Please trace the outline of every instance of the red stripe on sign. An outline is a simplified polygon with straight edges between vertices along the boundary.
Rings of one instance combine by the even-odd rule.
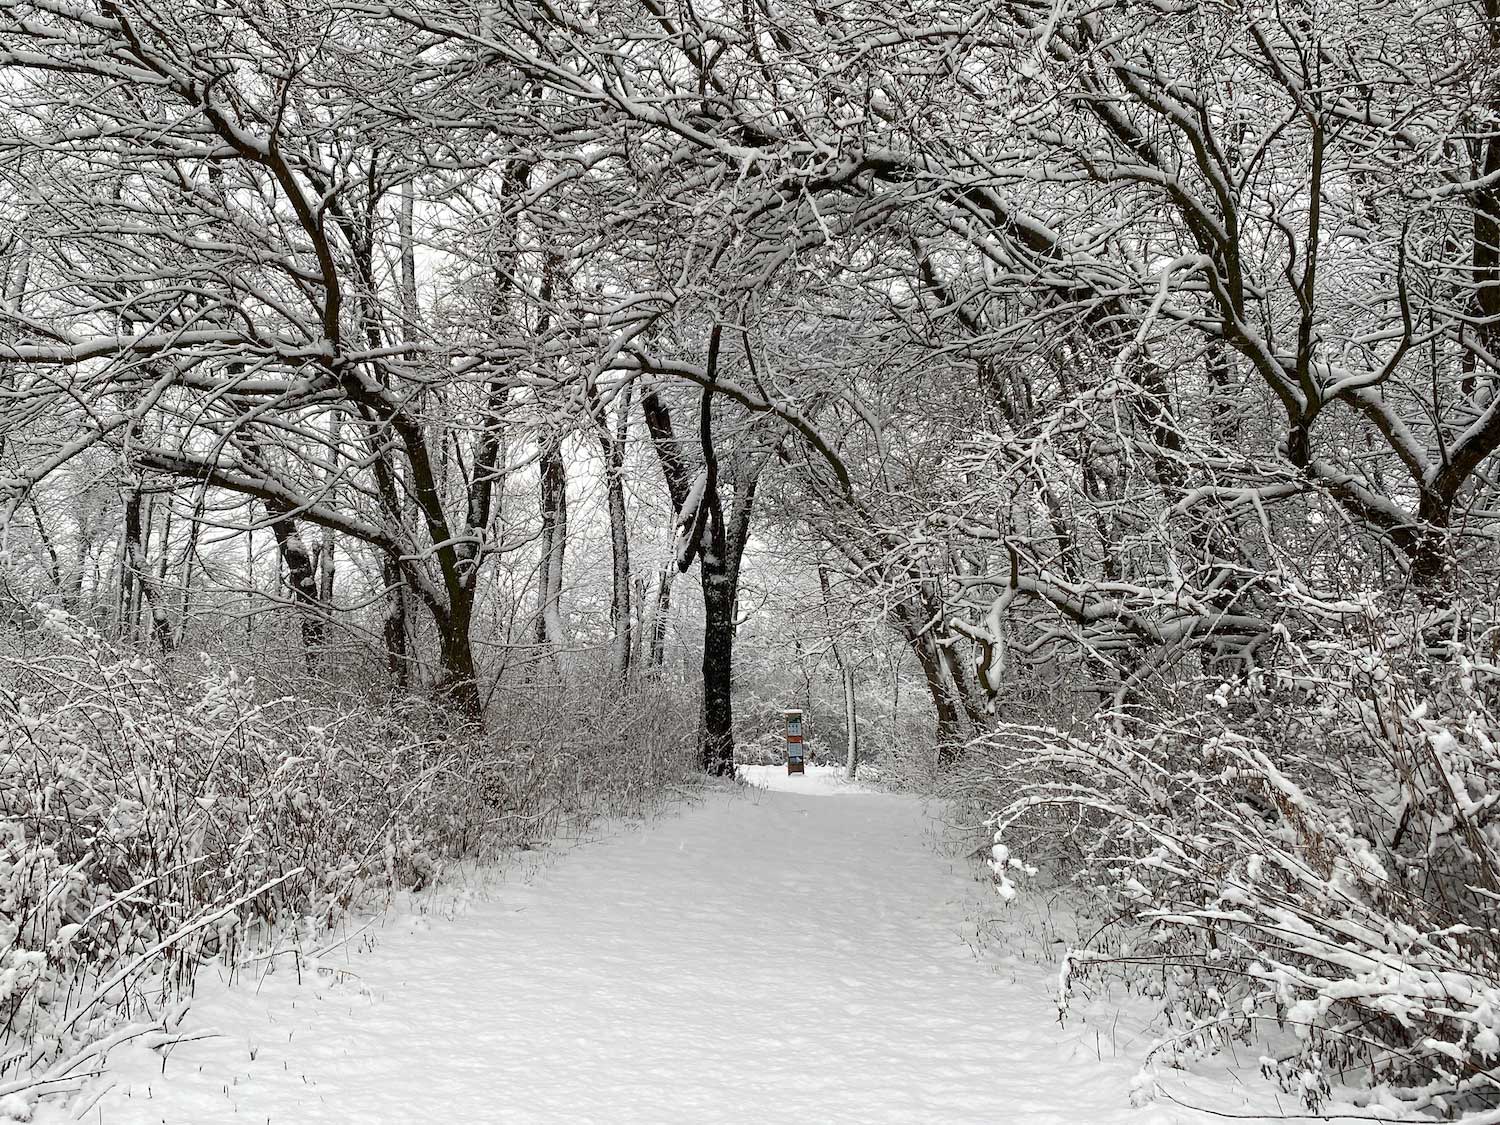
[[[790,743],[796,743],[800,744],[803,740],[801,735],[788,735],[786,740]]]

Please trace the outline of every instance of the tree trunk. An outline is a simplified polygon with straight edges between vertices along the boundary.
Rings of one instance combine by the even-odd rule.
[[[846,778],[851,781],[856,780],[858,760],[858,744],[855,677],[853,668],[841,658],[847,740],[846,767]]]
[[[316,551],[316,561],[318,573],[318,599],[322,605],[331,609],[333,605],[336,575],[336,537],[332,528],[325,528]],[[330,499],[336,499],[338,495],[339,464],[342,450],[342,412],[334,409],[329,416],[328,467],[324,484],[324,495]]]
[[[386,559],[383,570],[383,580],[387,588],[387,608],[383,623],[383,635],[387,667],[399,690],[405,692],[411,690],[410,662],[407,638],[407,628],[404,581],[397,563],[391,559]]]
[[[483,701],[479,691],[476,666],[470,634],[474,598],[472,587],[467,587],[460,596],[453,599],[450,611],[438,624],[440,655],[442,675],[434,691],[439,698],[452,704],[464,717],[477,721],[483,719]]]
[[[643,639],[646,635],[646,616],[647,594],[644,579],[638,576],[633,576],[632,617],[629,640],[629,666],[637,676],[646,658],[643,652]]]
[[[175,641],[180,645],[185,637],[191,615],[191,599],[195,563],[197,558],[207,500],[208,487],[204,485],[199,487],[189,522],[188,540],[183,553],[181,567],[179,610],[179,618]]]
[[[703,770],[714,776],[735,775],[732,698],[733,646],[735,635],[739,570],[748,537],[759,474],[765,463],[762,459],[757,465],[742,461],[736,465],[732,480],[734,503],[730,517],[724,518],[712,472],[706,498],[711,510],[706,545],[698,555],[705,607],[703,674],[704,699],[700,737],[700,759]]]
[[[699,737],[700,766],[712,776],[733,775],[735,769],[732,700],[733,649],[739,568],[748,538],[759,475],[773,451],[769,448],[753,455],[741,451],[729,461],[725,479],[733,489],[734,505],[727,517],[719,493],[719,459],[712,436],[712,399],[721,341],[721,326],[715,325],[710,334],[707,377],[699,402],[699,443],[705,474],[698,507],[689,508],[690,482],[680,446],[674,434],[669,411],[651,388],[642,398],[643,415],[668,487],[679,531],[688,548],[677,559],[678,569],[685,570],[697,557],[705,605],[702,671],[703,699]]]
[[[610,653],[611,677],[616,686],[624,687],[629,681],[631,654],[631,572],[623,471],[631,398],[631,383],[622,390],[613,435],[602,417],[598,419],[604,456],[612,555],[612,592],[610,613],[612,630]]]
[[[857,752],[858,741],[854,670],[843,649],[835,638],[838,627],[833,617],[831,605],[831,587],[827,567],[820,561],[818,568],[820,586],[823,597],[824,614],[830,631],[831,650],[840,673],[844,696],[844,706],[846,729],[846,778],[854,781],[857,771]]]
[[[45,554],[48,575],[55,590],[62,594],[64,587],[64,577],[59,554],[36,502],[34,494],[27,494],[27,504],[33,519],[39,542]]]
[[[310,672],[317,668],[326,636],[326,621],[319,597],[320,591],[317,560],[309,549],[301,530],[285,506],[270,501],[265,505],[273,520],[271,527],[282,560],[287,570],[288,585],[297,606],[305,662]]]
[[[956,762],[962,749],[972,735],[970,712],[959,695],[960,687],[953,680],[946,658],[929,631],[921,631],[925,616],[910,602],[895,604],[890,610],[889,619],[918,660],[936,715],[936,742],[939,768],[946,768]]]
[[[700,766],[712,776],[725,776],[734,774],[734,750],[732,696],[735,584],[723,561],[706,554],[700,558],[700,571],[705,607],[704,645],[702,666],[703,698],[699,744]]]
[[[911,639],[910,643],[922,669],[934,706],[937,718],[936,737],[939,768],[947,768],[956,762],[971,734],[967,712],[957,694],[957,685],[953,682],[944,658],[928,633]]]
[[[675,566],[669,563],[661,568],[652,609],[644,628],[650,640],[646,671],[648,677],[660,677],[663,673],[666,638],[670,620],[672,584],[677,572]]]
[[[963,709],[968,738],[985,725],[986,717],[984,706],[970,679],[965,665],[955,652],[956,645],[943,645],[938,647],[942,658],[944,675],[950,691]]]
[[[629,548],[622,479],[615,474],[608,482],[608,492],[612,553],[612,592],[610,612],[612,632],[610,652],[611,676],[615,684],[623,686],[629,681],[631,650],[631,582]]]
[[[164,653],[171,653],[175,644],[164,597],[150,567],[146,549],[146,536],[144,527],[142,491],[138,483],[128,491],[125,500],[124,526],[125,560],[133,585],[150,617],[150,635]],[[129,619],[133,623],[133,605]]]
[[[567,530],[566,471],[562,458],[561,441],[548,444],[542,452],[540,462],[540,490],[541,524],[537,630],[537,640],[542,649],[558,659],[557,650],[564,641],[560,608]]]

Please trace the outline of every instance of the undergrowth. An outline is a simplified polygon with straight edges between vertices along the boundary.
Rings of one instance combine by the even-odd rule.
[[[358,910],[380,907],[398,887],[423,888],[448,862],[547,839],[566,823],[602,814],[640,814],[688,770],[691,742],[661,719],[663,711],[693,712],[650,691],[608,701],[561,689],[498,700],[488,733],[414,700],[380,705],[325,689],[315,696],[261,698],[254,680],[218,660],[182,658],[170,667],[117,648],[56,610],[43,610],[23,653],[0,657],[0,1114],[25,1117],[37,1095],[81,1084],[111,1043],[170,1025],[200,966],[217,958],[233,966],[289,929],[314,936]]]
[[[1351,1104],[1380,1117],[1500,1122],[1500,666],[1457,644],[1441,655],[1372,617],[1361,635],[1295,644],[1285,638],[1249,674],[1179,683],[1126,711],[1112,711],[1068,730],[1005,724],[976,742],[964,767],[997,812],[990,861],[1001,896],[1013,897],[1052,873],[1073,880],[1091,898],[1100,926],[1066,955],[1062,1003],[1084,978],[1105,976],[1154,999],[1170,1027],[1150,1061],[1172,1065],[1238,1042],[1258,1045],[1263,1071],[1314,1111]]]

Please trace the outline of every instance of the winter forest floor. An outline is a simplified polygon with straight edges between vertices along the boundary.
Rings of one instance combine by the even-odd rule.
[[[460,911],[401,914],[297,971],[288,956],[273,973],[247,974],[234,988],[204,981],[186,1028],[219,1034],[175,1046],[166,1054],[116,1052],[103,1095],[75,1116],[45,1108],[38,1120],[82,1119],[107,1125],[355,1122],[999,1122],[1160,1125],[1221,1119],[1164,1101],[1133,1109],[1128,1092],[1152,1033],[1127,1019],[1059,1025],[1051,995],[1057,951],[1044,939],[975,943],[976,932],[1005,909],[965,857],[946,854],[934,808],[917,799],[844,786],[832,769],[801,778],[752,767],[757,788],[714,792],[643,825],[618,825],[577,846],[547,848],[544,860],[502,875]],[[1196,1079],[1201,1100],[1232,1114],[1249,1110],[1224,1074]]]

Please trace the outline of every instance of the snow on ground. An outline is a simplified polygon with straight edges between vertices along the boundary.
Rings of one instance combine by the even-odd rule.
[[[753,786],[764,789],[813,796],[846,795],[860,793],[867,794],[880,792],[862,783],[846,781],[843,766],[826,766],[809,763],[804,767],[806,772],[802,775],[788,774],[785,765],[743,765],[738,767],[740,776]]]
[[[923,801],[845,785],[836,768],[817,768],[800,779],[771,768],[746,770],[755,786],[717,792],[660,818],[565,850],[526,884],[509,879],[466,913],[451,920],[406,916],[295,973],[288,958],[273,973],[201,989],[187,1027],[219,1030],[220,1036],[179,1045],[164,1059],[145,1051],[115,1054],[110,1088],[80,1119],[105,1125],[610,1122],[991,1122],[1082,1125],[1163,1125],[1214,1120],[1163,1101],[1133,1110],[1127,1092],[1147,1043],[1138,1035],[1084,1024],[1059,1027],[1050,994],[1052,962],[976,954],[976,927],[1003,909],[966,859],[942,855],[937,825]]]

